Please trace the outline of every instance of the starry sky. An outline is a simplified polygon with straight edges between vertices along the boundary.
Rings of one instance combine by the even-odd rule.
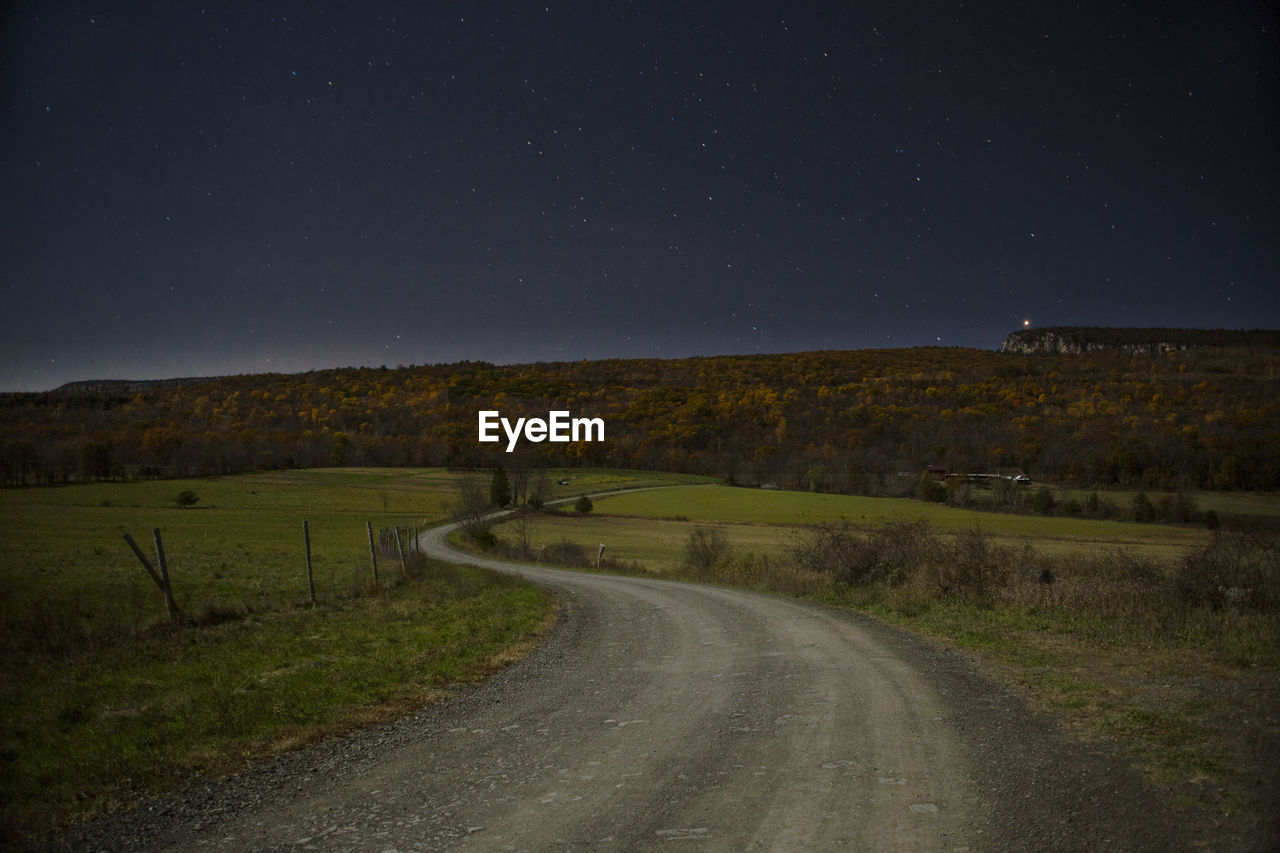
[[[496,363],[947,344],[991,348],[1021,325],[1280,327],[1280,12],[1276,3],[1233,0],[1134,2],[755,2],[326,2],[40,2],[6,2],[0,15],[0,391],[45,390],[75,379],[169,377],[482,360]]]

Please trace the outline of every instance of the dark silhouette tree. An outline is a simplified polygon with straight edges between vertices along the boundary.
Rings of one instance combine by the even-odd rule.
[[[489,495],[491,504],[498,507],[504,507],[510,504],[512,499],[511,485],[503,468],[498,466],[493,474],[490,484]]]

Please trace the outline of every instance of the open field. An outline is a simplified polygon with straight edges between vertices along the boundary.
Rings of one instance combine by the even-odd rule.
[[[164,618],[164,605],[156,588],[121,537],[127,532],[153,556],[151,529],[160,528],[179,606],[191,616],[208,606],[249,610],[308,603],[302,530],[303,519],[309,521],[314,574],[319,598],[342,596],[365,587],[373,580],[365,527],[422,527],[445,520],[460,477],[488,474],[456,474],[437,469],[318,469],[268,472],[230,477],[0,490],[0,518],[6,535],[0,543],[0,579],[6,594],[0,605],[0,624],[22,635],[27,618],[72,601],[80,627],[87,635],[133,629]],[[551,498],[630,487],[690,482],[699,478],[597,469],[548,470]],[[188,489],[200,498],[192,508],[178,508],[174,496]],[[558,479],[569,479],[569,486],[555,485]],[[381,569],[399,571],[389,563]]]
[[[0,491],[0,514],[7,534],[0,546],[0,564],[6,596],[4,624],[20,626],[26,614],[74,600],[88,632],[142,626],[165,613],[158,591],[121,537],[128,532],[154,558],[151,529],[161,529],[177,602],[190,615],[204,606],[273,607],[308,601],[302,531],[302,520],[309,521],[317,593],[323,597],[347,593],[372,581],[365,526],[419,526],[442,519],[450,483],[442,475],[356,471],[296,471],[211,479],[106,484]],[[195,492],[200,501],[187,510],[176,507],[175,496],[186,489]]]
[[[1203,527],[1136,524],[1113,521],[984,512],[901,498],[881,498],[712,486],[693,488],[676,488],[619,495],[599,502],[597,513],[659,519],[789,526],[847,522],[856,526],[874,526],[887,521],[926,521],[938,531],[952,533],[977,529],[1007,544],[1029,538],[1047,554],[1067,553],[1083,547],[1134,548],[1162,559],[1172,559],[1191,547],[1203,547],[1211,537]]]
[[[1280,493],[1216,491],[1197,491],[1189,494],[1200,513],[1212,510],[1220,516],[1267,517],[1280,517]],[[1138,493],[1137,489],[1110,489],[1103,491],[1082,489],[1062,489],[1049,485],[1056,500],[1074,499],[1082,503],[1086,500],[1091,491],[1096,491],[1099,497],[1106,500],[1123,509],[1129,507]],[[1168,494],[1158,490],[1146,491],[1150,500],[1156,502]]]
[[[577,496],[581,494],[659,486],[695,485],[714,484],[719,482],[718,478],[698,475],[668,473],[657,471],[639,471],[620,469],[569,468],[565,469],[547,468],[548,491],[547,500],[553,500]],[[561,486],[559,480],[568,481]]]
[[[1198,606],[1182,597],[1177,572],[1187,554],[1204,553],[1213,536],[1201,528],[971,512],[923,502],[707,486],[632,493],[599,499],[593,514],[534,515],[530,539],[534,549],[564,540],[581,544],[593,557],[599,544],[631,570],[796,595],[860,610],[952,646],[973,651],[980,665],[1026,691],[1032,701],[1063,719],[1085,738],[1116,742],[1183,807],[1222,827],[1260,826],[1275,809],[1280,780],[1271,758],[1280,747],[1280,722],[1273,713],[1280,696],[1280,620],[1273,609]],[[977,527],[983,531],[989,560],[1005,568],[1022,566],[1022,579],[1003,579],[983,596],[943,593],[919,575],[900,585],[849,585],[796,564],[788,550],[807,525],[843,521],[872,530],[883,522],[925,519],[943,547],[958,548]],[[706,572],[685,566],[685,544],[696,527],[719,530],[732,548],[727,560]],[[1262,582],[1274,591],[1280,567],[1272,544],[1254,556],[1269,574]],[[1057,581],[1049,585],[1026,582],[1025,567],[1052,567]],[[496,528],[504,542],[513,542],[513,524]]]
[[[396,558],[379,556],[381,590],[374,594],[365,524],[414,526],[437,521],[454,494],[454,476],[441,471],[311,470],[211,479],[105,484],[0,491],[0,642],[4,650],[0,694],[0,840],[120,806],[147,792],[173,787],[194,776],[237,770],[250,759],[418,707],[454,682],[476,679],[515,655],[549,625],[551,601],[538,590],[491,573],[411,558],[407,581]],[[186,625],[169,627],[161,595],[121,537],[129,531],[154,561],[151,528],[161,528],[174,591]],[[306,580],[302,520],[309,520],[319,608],[311,609]],[[193,508],[177,509],[174,496],[189,488],[200,498]]]

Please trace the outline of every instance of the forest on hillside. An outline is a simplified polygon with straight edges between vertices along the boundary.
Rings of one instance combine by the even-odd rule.
[[[664,359],[608,360],[500,366],[478,362],[413,367],[336,369],[292,375],[260,374],[158,384],[137,390],[68,388],[53,392],[0,395],[0,481],[7,487],[124,478],[229,474],[252,469],[329,466],[615,466],[717,475],[740,483],[883,495],[932,464],[959,473],[990,473],[1017,468],[1035,480],[1091,487],[1272,490],[1280,486],[1280,346],[1198,348],[1144,357],[1105,351],[1078,355],[1019,355],[964,348],[924,348]],[[477,414],[492,408],[511,418],[561,410],[606,421],[604,442],[522,444],[514,454],[477,441]]]

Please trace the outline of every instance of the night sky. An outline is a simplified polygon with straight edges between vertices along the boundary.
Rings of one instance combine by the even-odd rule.
[[[44,390],[75,379],[167,377],[480,360],[496,363],[947,344],[993,348],[1021,324],[1280,328],[1280,4],[1265,2],[739,2],[339,3],[310,0],[240,4],[165,2],[67,3],[7,2],[0,34],[0,390]]]

